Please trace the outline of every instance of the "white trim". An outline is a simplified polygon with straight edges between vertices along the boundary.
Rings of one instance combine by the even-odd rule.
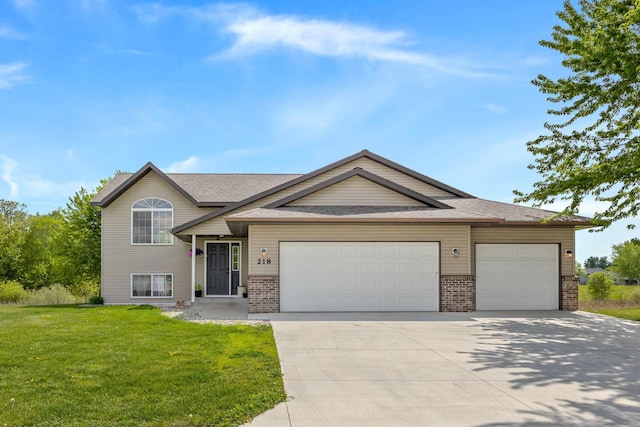
[[[195,293],[196,271],[196,266],[197,250],[196,245],[197,241],[197,237],[194,233],[192,236],[191,260],[191,302],[194,303],[195,301]]]
[[[204,263],[203,272],[204,274],[203,297],[211,298],[222,297],[233,297],[238,295],[231,295],[232,283],[232,256],[231,245],[235,243],[239,244],[239,269],[237,270],[239,277],[239,286],[242,286],[242,241],[238,240],[204,240]],[[222,295],[207,295],[207,277],[208,255],[207,246],[209,243],[224,244],[228,244],[229,262],[228,289],[228,294]]]
[[[175,297],[175,293],[174,273],[156,273],[158,272],[150,273],[137,273],[130,273],[130,298],[135,299],[171,299]],[[152,296],[154,295],[146,296],[133,296],[133,275],[145,276],[147,275],[151,276],[151,294],[153,294],[153,276],[171,276],[171,296]]]
[[[146,197],[135,201],[131,204],[130,211],[130,244],[134,246],[169,246],[174,245],[175,241],[174,237],[170,230],[174,225],[174,211],[173,204],[169,201],[165,199],[158,197]],[[161,211],[165,212],[170,211],[171,213],[171,227],[169,231],[170,242],[166,243],[153,243],[153,228],[151,229],[151,243],[134,243],[133,240],[133,211],[143,212],[148,211],[152,213],[151,218],[152,224],[152,228],[153,226],[153,212],[156,211],[160,212]],[[171,205],[171,209],[163,208],[156,209],[152,208],[133,208],[134,205],[139,202],[148,199],[156,199],[161,200]]]

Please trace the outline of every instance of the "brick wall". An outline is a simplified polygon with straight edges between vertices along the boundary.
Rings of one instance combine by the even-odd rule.
[[[466,275],[453,275],[449,276],[441,276],[440,299],[440,310],[443,312],[469,312],[475,310],[475,303],[476,295],[475,280],[474,276]]]
[[[578,310],[578,292],[579,278],[572,276],[562,276],[561,280],[562,286],[562,293],[561,310],[570,311]]]
[[[248,303],[248,313],[279,313],[279,276],[267,275],[249,275],[247,281]]]

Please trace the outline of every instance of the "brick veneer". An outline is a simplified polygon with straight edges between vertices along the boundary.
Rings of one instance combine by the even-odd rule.
[[[443,312],[469,312],[475,310],[476,290],[475,281],[475,277],[470,275],[449,275],[447,276],[441,276],[440,299],[440,310]]]
[[[579,278],[572,276],[562,276],[561,280],[562,286],[562,291],[561,310],[570,311],[578,310],[578,292]]]
[[[249,275],[247,282],[248,304],[248,313],[279,313],[279,276],[268,275]]]

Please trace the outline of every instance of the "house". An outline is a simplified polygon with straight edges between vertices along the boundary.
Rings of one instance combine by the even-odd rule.
[[[204,286],[204,297],[235,296],[239,286],[247,285],[249,313],[324,311],[430,311],[517,310],[576,310],[578,281],[574,271],[574,230],[591,226],[588,217],[560,217],[543,223],[553,212],[478,198],[366,150],[303,175],[261,174],[166,174],[149,162],[134,174],[117,174],[91,202],[102,209],[102,296],[107,304],[173,304],[179,299],[194,302],[196,284]]]
[[[580,276],[579,279],[579,284],[587,284],[589,277],[590,276],[594,273],[599,272],[605,272],[604,268],[599,267],[595,267],[593,268],[585,268],[586,275],[584,276]]]

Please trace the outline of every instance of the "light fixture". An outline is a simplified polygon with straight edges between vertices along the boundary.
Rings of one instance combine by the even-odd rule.
[[[460,251],[458,247],[452,249],[452,253],[454,256],[458,256]]]
[[[566,249],[564,253],[566,257],[571,258],[573,257],[573,251],[569,249]]]

